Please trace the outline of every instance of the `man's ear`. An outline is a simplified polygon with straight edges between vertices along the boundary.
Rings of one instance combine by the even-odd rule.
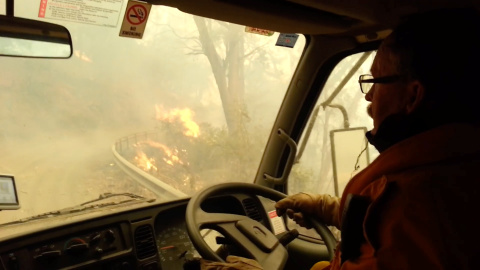
[[[408,84],[406,91],[407,89],[406,111],[407,115],[410,114],[418,109],[423,102],[425,98],[425,88],[423,84],[419,81],[415,80],[409,83]]]

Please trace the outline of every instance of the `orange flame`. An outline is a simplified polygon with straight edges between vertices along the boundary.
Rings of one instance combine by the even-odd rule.
[[[179,164],[184,165],[184,162],[179,158],[178,154],[178,150],[176,149],[173,150],[166,146],[160,143],[148,140],[149,141],[145,141],[138,143],[138,145],[142,144],[146,144],[150,146],[151,147],[159,149],[163,151],[167,157],[163,158],[164,161],[168,164],[172,166],[176,163]]]
[[[167,121],[171,123],[177,120],[181,121],[186,130],[184,131],[184,135],[192,137],[198,137],[200,133],[200,129],[197,123],[192,120],[194,114],[193,111],[188,108],[182,109],[178,109],[178,108],[170,110],[171,111],[166,111],[163,106],[155,105],[156,111],[156,120]]]
[[[74,53],[73,54],[80,59],[86,62],[92,62],[91,58],[90,58],[83,52],[78,50],[74,50]]]
[[[136,155],[135,160],[137,160],[137,166],[144,170],[144,171],[148,171],[152,170],[152,169],[156,171],[158,170],[156,166],[153,164],[155,164],[155,160],[152,158],[148,158],[146,154],[142,151],[138,150],[137,153],[137,157]]]

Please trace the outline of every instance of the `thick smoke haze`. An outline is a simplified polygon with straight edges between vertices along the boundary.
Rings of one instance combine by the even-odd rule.
[[[159,105],[166,111],[187,108],[193,112],[192,118],[199,126],[207,128],[211,137],[198,139],[205,145],[211,144],[213,139],[228,138],[227,125],[217,84],[206,56],[199,51],[198,32],[192,16],[164,7],[153,7],[144,37],[140,40],[118,37],[118,27],[114,28],[51,20],[66,26],[72,34],[74,54],[69,60],[27,59],[2,57],[0,65],[0,99],[3,103],[0,107],[0,148],[3,153],[0,157],[0,172],[16,176],[18,193],[22,209],[0,212],[0,224],[26,217],[75,205],[94,199],[104,192],[130,192],[146,196],[154,195],[125,175],[113,162],[111,147],[118,139],[134,133],[155,129],[161,126],[156,116]],[[267,37],[239,32],[244,36],[245,55],[244,70],[246,134],[254,133],[256,137],[245,140],[256,147],[245,149],[253,167],[247,171],[254,173],[257,166],[277,112],[305,43],[303,36],[294,50],[275,46],[277,36]],[[220,56],[225,58],[227,49],[224,45],[225,33],[221,26],[211,27],[211,34]],[[36,18],[38,10],[30,5],[17,4],[16,16]],[[221,146],[217,152],[227,153],[230,148]],[[233,140],[224,139],[231,146]],[[203,175],[214,175],[210,170]],[[250,160],[252,151],[256,157]],[[209,167],[203,164],[199,168]]]

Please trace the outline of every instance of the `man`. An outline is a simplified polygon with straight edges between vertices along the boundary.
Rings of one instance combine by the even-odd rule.
[[[359,81],[366,100],[370,102],[367,111],[373,119],[374,128],[366,134],[368,139],[381,153],[375,161],[352,179],[345,188],[342,198],[302,193],[290,196],[276,204],[279,214],[286,213],[299,224],[305,226],[302,213],[316,217],[329,225],[337,226],[342,232],[342,240],[328,269],[480,269],[480,224],[476,216],[480,208],[480,76],[480,17],[477,11],[460,9],[447,11],[435,11],[419,15],[399,25],[380,47],[371,68],[371,76],[361,76]]]

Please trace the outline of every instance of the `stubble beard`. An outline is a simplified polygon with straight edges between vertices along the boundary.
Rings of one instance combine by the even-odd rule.
[[[371,104],[369,104],[366,109],[367,113],[370,117],[371,118],[373,119],[372,107]]]

